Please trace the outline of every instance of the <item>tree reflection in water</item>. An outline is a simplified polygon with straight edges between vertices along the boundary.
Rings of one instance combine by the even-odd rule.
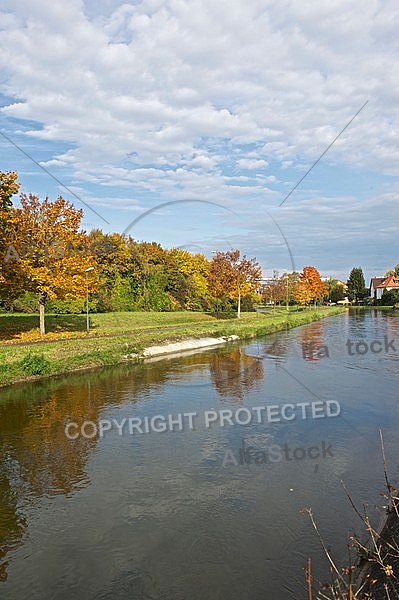
[[[68,496],[88,485],[90,481],[87,471],[87,464],[98,443],[98,436],[88,439],[82,435],[71,441],[65,434],[65,425],[70,422],[98,421],[112,401],[112,407],[120,406],[127,402],[139,402],[153,387],[161,389],[183,371],[183,380],[191,373],[194,378],[206,373],[208,381],[222,397],[236,400],[241,403],[248,392],[262,385],[264,374],[262,361],[247,355],[237,347],[229,350],[179,358],[176,362],[165,360],[153,364],[127,365],[112,369],[112,377],[107,369],[100,371],[1,390],[0,395],[0,582],[7,579],[7,554],[22,542],[27,528],[26,507],[36,498],[60,495]]]
[[[212,355],[210,362],[210,375],[212,383],[219,394],[223,397],[234,399],[241,403],[248,392],[256,389],[260,389],[264,378],[264,370],[262,360],[255,357],[247,355],[241,348],[234,348],[231,351]]]

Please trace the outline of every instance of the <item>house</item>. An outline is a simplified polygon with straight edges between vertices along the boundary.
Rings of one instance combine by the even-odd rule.
[[[370,296],[375,300],[380,300],[382,296],[384,289],[388,290],[397,289],[399,290],[399,275],[391,275],[387,277],[376,277],[371,279],[370,286]]]
[[[374,299],[374,300],[379,299],[381,298],[382,292],[378,287],[386,278],[384,277],[375,277],[371,279],[369,288],[370,292],[370,297]]]

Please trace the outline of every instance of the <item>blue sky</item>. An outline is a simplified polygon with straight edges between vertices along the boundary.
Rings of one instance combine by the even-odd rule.
[[[126,3],[109,0],[51,0],[3,0],[0,18],[0,129],[18,148],[0,135],[0,170],[18,170],[23,191],[56,198],[60,193],[84,211],[84,227],[123,232],[132,221],[152,208],[176,200],[191,200],[162,206],[132,226],[132,237],[205,252],[239,247],[246,256],[257,256],[266,276],[276,270],[316,266],[323,275],[346,279],[352,266],[362,266],[367,279],[381,274],[399,262],[398,234],[399,118],[399,9],[395,1],[353,0],[232,0],[218,3],[213,0],[145,0]],[[281,207],[281,202],[365,103],[365,107]],[[21,149],[77,195],[73,195],[23,153]]]

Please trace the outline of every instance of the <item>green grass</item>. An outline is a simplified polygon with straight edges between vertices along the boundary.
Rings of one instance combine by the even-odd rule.
[[[208,315],[202,313],[186,312],[157,313],[153,312],[126,312],[122,313],[112,313],[90,314],[90,335],[105,335],[117,333],[122,333],[144,329],[170,326],[171,327],[180,325],[209,322],[214,322],[215,319]],[[18,339],[20,334],[37,330],[39,326],[39,318],[37,314],[0,314],[0,340]],[[76,315],[58,315],[50,314],[45,316],[46,333],[60,333],[69,332],[86,334],[86,315],[82,314]]]
[[[241,319],[217,320],[205,314],[184,312],[174,313],[124,313],[91,315],[91,323],[94,327],[94,332],[85,337],[85,317],[83,328],[75,329],[77,322],[71,315],[47,316],[46,321],[48,329],[56,323],[61,329],[52,329],[53,333],[62,332],[77,332],[83,337],[26,344],[22,345],[18,337],[21,330],[29,332],[28,325],[37,327],[37,315],[0,315],[0,328],[4,341],[11,339],[15,342],[0,347],[0,386],[8,385],[16,382],[71,372],[77,370],[112,365],[128,360],[138,360],[144,349],[152,345],[178,341],[189,338],[214,337],[236,334],[242,339],[259,336],[293,327],[345,311],[340,307],[321,307],[317,309],[286,313],[285,309],[277,309],[275,314],[243,313]]]

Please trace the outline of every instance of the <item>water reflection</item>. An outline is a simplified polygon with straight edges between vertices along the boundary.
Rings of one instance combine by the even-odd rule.
[[[291,357],[312,364],[337,360],[341,362],[346,359],[357,365],[359,364],[353,357],[361,357],[365,355],[373,355],[374,364],[379,364],[380,354],[385,354],[390,362],[399,362],[399,330],[398,321],[393,311],[382,312],[351,309],[333,328],[326,327],[323,321],[314,322],[296,329],[268,336],[263,342],[259,342],[256,355],[263,358],[270,358],[275,360],[277,364],[288,361]],[[367,368],[372,368],[371,364],[367,364]]]
[[[248,355],[242,348],[235,348],[226,353],[212,355],[209,365],[210,369],[210,379],[215,389],[219,395],[225,398],[232,398],[241,403],[250,390],[260,389],[264,378],[264,370],[262,361],[255,357]]]
[[[378,455],[366,440],[385,427],[387,456],[396,446],[398,422],[396,380],[399,370],[398,355],[309,360],[302,356],[301,343],[328,345],[335,339],[373,339],[385,334],[399,337],[399,323],[396,315],[361,313],[352,321],[346,315],[315,323],[242,346],[235,346],[138,365],[124,365],[82,375],[19,386],[0,391],[0,578],[4,600],[18,600],[23,597],[90,600],[162,598],[166,599],[199,598],[301,598],[304,556],[319,556],[318,542],[298,514],[302,507],[313,505],[327,532],[329,542],[337,542],[335,529],[352,524],[342,505],[338,481],[349,474],[356,479],[356,490],[369,493],[372,487],[378,496]],[[114,418],[208,410],[219,401],[231,408],[314,400],[299,382],[321,393],[323,398],[341,401],[345,415],[365,436],[357,435],[340,419],[320,419],[244,427],[199,427],[194,431],[120,437],[115,429],[105,437],[66,439],[65,423]],[[321,462],[317,473],[313,464],[295,461],[260,467],[223,469],[222,463],[227,447],[236,452],[241,445],[263,447],[275,443],[292,447],[315,445],[333,442],[334,459]],[[280,360],[285,360],[296,381],[275,365]],[[298,357],[289,353],[293,344],[300,348]],[[289,583],[282,584],[289,569]],[[362,368],[362,379],[354,370]],[[345,553],[345,534],[341,546]]]
[[[291,331],[281,334],[275,334],[274,339],[263,343],[262,348],[263,355],[278,359],[285,359],[292,357],[311,363],[316,363],[324,358],[329,358],[337,345],[334,341],[334,348],[332,347],[331,340],[327,342],[325,327],[323,323],[319,322],[314,322],[295,330],[295,336],[293,336]],[[342,341],[337,339],[338,345],[342,345]]]
[[[0,452],[0,459],[1,463],[0,472],[0,582],[7,581],[7,572],[8,562],[5,558],[7,554],[11,549],[19,544],[26,528],[26,520],[19,514],[18,507],[18,494],[16,489],[12,489],[10,482],[11,477],[14,481],[15,479],[12,473],[12,467],[4,454]]]
[[[67,496],[90,484],[90,478],[87,472],[87,463],[98,442],[98,434],[90,439],[80,435],[74,440],[67,439],[64,426],[68,423],[98,422],[103,411],[112,403],[112,407],[119,407],[126,401],[137,402],[164,385],[176,375],[173,364],[166,360],[155,363],[127,366],[112,370],[54,381],[18,386],[0,392],[0,440],[0,579],[5,582],[7,575],[6,553],[22,540],[26,526],[26,519],[20,513],[18,506],[23,498],[62,495]],[[263,367],[261,362],[247,355],[239,348],[235,348],[226,353],[212,353],[183,357],[178,360],[179,367],[184,364],[184,377],[189,373],[198,375],[206,371],[206,376],[221,396],[242,401],[246,392],[260,385],[263,378]]]

